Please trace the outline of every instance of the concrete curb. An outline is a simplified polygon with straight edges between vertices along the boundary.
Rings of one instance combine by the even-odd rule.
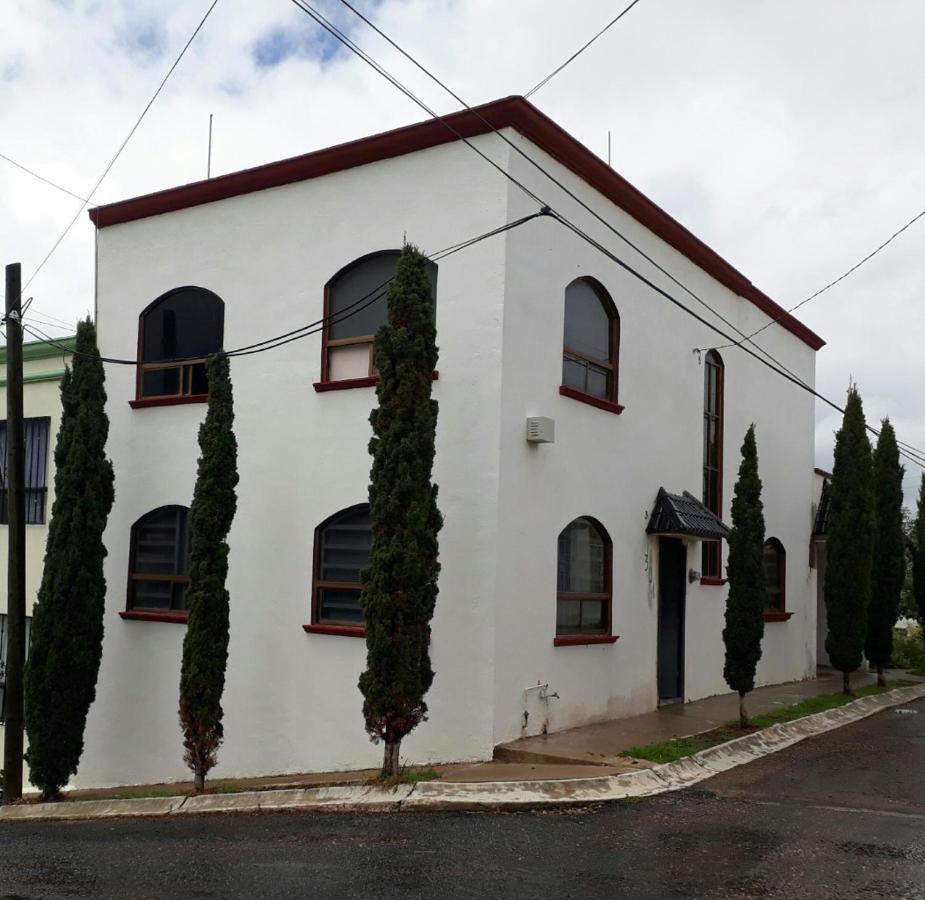
[[[728,770],[783,749],[805,739],[863,719],[877,712],[925,697],[925,684],[918,684],[855,700],[841,707],[774,726],[716,746],[672,763],[618,775],[551,781],[461,783],[435,781],[399,786],[393,790],[353,785],[160,798],[85,801],[0,807],[0,822],[108,818],[122,816],[157,816],[275,810],[392,812],[420,810],[508,809],[576,805],[644,797],[686,788]]]

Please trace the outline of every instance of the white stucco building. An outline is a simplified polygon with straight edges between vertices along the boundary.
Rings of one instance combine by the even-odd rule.
[[[116,498],[106,534],[108,593],[103,661],[77,784],[83,786],[185,779],[176,700],[184,622],[185,510],[192,496],[206,388],[198,363],[172,360],[243,347],[333,315],[323,332],[232,360],[240,475],[238,511],[230,536],[231,641],[225,696],[225,739],[216,776],[367,768],[381,758],[364,733],[357,679],[366,659],[355,581],[366,551],[369,413],[376,401],[368,338],[384,318],[384,299],[366,306],[390,275],[404,237],[431,255],[539,211],[539,205],[436,120],[284,161],[96,209],[98,332],[103,356],[141,358],[142,368],[108,367],[109,450],[116,470]],[[659,530],[685,503],[707,529],[719,527],[700,500],[727,521],[742,439],[750,422],[757,424],[771,567],[781,578],[770,605],[758,680],[764,684],[814,676],[816,660],[816,573],[809,565],[813,494],[813,399],[739,350],[702,353],[723,340],[557,221],[545,215],[434,261],[439,361],[434,391],[440,406],[435,469],[442,513],[440,593],[433,625],[430,718],[402,744],[413,762],[489,759],[495,745],[519,736],[648,711],[661,700],[692,699],[722,692],[723,559],[676,523]],[[662,288],[711,321],[718,321],[493,132],[488,121],[592,210],[745,333],[783,316],[761,339],[775,357],[811,385],[821,339],[783,311],[732,267],[522,98],[508,98],[446,120],[506,172]],[[554,420],[554,443],[526,440],[529,417]]]

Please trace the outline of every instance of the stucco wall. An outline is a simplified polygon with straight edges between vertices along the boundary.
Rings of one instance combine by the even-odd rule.
[[[225,695],[225,737],[216,776],[346,769],[377,765],[382,755],[364,733],[357,680],[366,658],[362,639],[308,633],[313,529],[333,512],[367,499],[369,415],[375,400],[374,388],[318,393],[311,386],[320,376],[320,342],[318,334],[280,349],[232,360],[240,475],[238,510],[230,536],[231,639]],[[173,287],[190,284],[209,288],[225,300],[225,348],[238,347],[321,318],[324,284],[340,267],[371,251],[400,247],[404,236],[430,253],[495,227],[505,220],[506,190],[503,181],[484,176],[487,165],[464,146],[447,146],[289,186],[105,229],[98,234],[98,312],[101,350],[108,355],[134,357],[139,312],[153,299]],[[441,536],[441,590],[433,630],[434,685],[428,697],[432,717],[411,736],[403,749],[415,761],[485,758],[491,754],[492,606],[494,599],[501,319],[504,277],[504,241],[496,237],[439,263],[437,313],[440,375],[433,392],[440,405],[435,473],[446,524]],[[133,369],[109,369],[110,449],[117,474],[115,506],[108,527],[106,638],[97,700],[91,712],[84,757],[75,783],[83,786],[186,778],[177,718],[177,692],[184,625],[123,620],[130,526],[157,505],[190,503],[195,477],[197,428],[205,413],[204,404],[130,410],[135,389]]]
[[[725,342],[557,223],[547,219],[508,234],[504,332],[498,594],[496,610],[495,742],[520,736],[526,687],[549,683],[549,730],[650,710],[656,706],[657,541],[646,537],[645,526],[659,487],[701,495],[702,486],[703,365],[694,348],[709,348]],[[815,573],[808,568],[813,468],[813,398],[772,373],[737,348],[722,352],[725,365],[724,519],[728,522],[742,439],[750,422],[756,422],[768,536],[777,536],[787,549],[787,608],[794,613],[788,622],[767,623],[757,682],[772,683],[815,675]],[[557,534],[580,514],[596,517],[613,539],[614,631],[621,638],[613,645],[554,646]],[[625,407],[621,416],[560,396],[564,288],[579,276],[593,276],[609,290],[621,317],[619,400]],[[739,299],[526,141],[527,151],[642,249],[744,331],[751,332],[768,320],[756,307]],[[692,700],[724,691],[722,631],[726,588],[694,584],[687,587],[685,697]],[[652,280],[693,308],[696,303],[512,152],[513,175]],[[762,344],[811,385],[814,380],[814,351],[780,328],[762,333]],[[532,446],[524,440],[524,420],[531,415],[551,416],[556,422],[556,443]],[[534,204],[511,185],[511,218],[528,212]],[[688,567],[700,570],[700,544],[688,545]]]

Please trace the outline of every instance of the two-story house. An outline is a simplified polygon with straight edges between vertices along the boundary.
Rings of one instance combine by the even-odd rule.
[[[745,333],[780,318],[761,338],[767,350],[811,386],[820,340],[698,239],[523,98],[516,97],[288,160],[97,208],[97,322],[103,356],[138,356],[139,366],[108,366],[109,451],[116,470],[116,499],[106,532],[108,593],[102,668],[77,783],[87,786],[186,778],[177,713],[188,565],[188,517],[208,388],[201,359],[220,348],[261,351],[232,358],[240,478],[237,513],[230,535],[231,636],[225,695],[225,741],[216,773],[224,777],[376,766],[380,754],[365,735],[357,680],[365,662],[359,574],[368,559],[369,412],[376,402],[371,339],[386,317],[384,291],[404,239],[431,255],[440,358],[433,391],[440,408],[434,473],[445,524],[440,536],[440,591],[433,625],[430,717],[402,745],[413,762],[487,759],[497,744],[520,736],[644,712],[664,703],[723,692],[724,535],[745,430],[756,422],[769,542],[765,551],[770,580],[760,684],[813,677],[816,657],[816,576],[808,561],[813,493],[813,398],[739,349],[703,352],[724,340],[552,216],[543,215],[442,257],[440,252],[551,206],[659,288],[697,306],[659,267]],[[252,345],[310,324],[285,343]]]

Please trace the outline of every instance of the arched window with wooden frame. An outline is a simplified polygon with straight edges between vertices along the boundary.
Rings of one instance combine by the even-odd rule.
[[[556,643],[560,644],[615,640],[611,635],[612,613],[612,543],[604,527],[594,518],[580,516],[563,529],[558,536],[557,581]]]
[[[153,618],[163,616],[178,620],[185,619],[188,610],[187,595],[189,580],[190,537],[187,506],[171,505],[154,509],[137,520],[131,528],[127,607],[128,618],[134,613]]]
[[[360,598],[362,588],[361,573],[369,566],[372,541],[369,504],[363,503],[342,510],[329,517],[316,528],[314,541],[311,625],[305,630],[325,633],[362,634],[365,624]]]
[[[767,589],[766,608],[767,612],[782,613],[786,611],[786,552],[782,543],[776,538],[772,537],[765,542],[764,547],[763,558]]]
[[[370,254],[353,261],[336,273],[325,286],[324,303],[325,324],[322,330],[321,381],[315,385],[317,391],[332,387],[358,387],[374,384],[377,379],[373,356],[373,340],[378,329],[387,322],[389,285],[395,274],[400,250],[387,250]],[[426,268],[436,303],[437,266],[428,260]]]
[[[572,282],[565,290],[562,385],[559,393],[617,413],[623,410],[618,401],[620,323],[617,309],[609,294],[599,282],[584,276]]]
[[[721,356],[714,350],[710,350],[705,357],[704,371],[703,448],[703,503],[712,512],[722,519],[724,400],[724,366]],[[701,575],[706,582],[722,582],[722,543],[718,541],[703,541]]]
[[[216,294],[203,288],[188,286],[172,290],[155,299],[140,315],[139,324],[137,390],[136,404],[204,401],[209,396],[205,362],[208,356],[221,350],[223,345],[224,303]]]

